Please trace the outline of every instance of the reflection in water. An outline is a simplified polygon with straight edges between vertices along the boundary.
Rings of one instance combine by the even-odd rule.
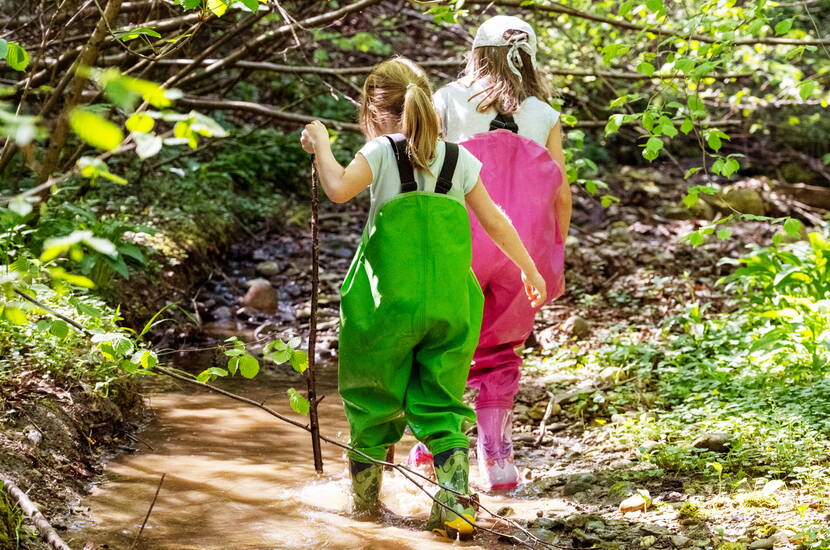
[[[156,393],[147,399],[156,416],[141,437],[154,449],[118,458],[107,465],[108,479],[94,490],[86,503],[90,508],[89,519],[67,539],[79,548],[89,541],[110,548],[129,548],[141,524],[162,473],[167,476],[137,549],[254,549],[361,548],[402,550],[431,548],[448,549],[448,543],[416,528],[427,518],[431,502],[418,488],[397,474],[385,473],[382,500],[390,512],[382,523],[357,522],[345,516],[348,488],[345,453],[324,443],[325,476],[318,477],[313,469],[309,435],[255,408],[206,391]],[[292,383],[273,375],[262,374],[254,380],[234,380],[224,386],[291,416],[285,391]],[[346,443],[349,433],[333,380],[334,368],[327,368],[321,377],[320,393],[328,395],[319,407],[323,433]],[[493,510],[509,503],[521,516],[531,517],[540,503],[487,497],[483,502]],[[478,548],[499,546],[492,537],[484,537],[466,546]],[[412,438],[399,445],[399,455],[409,448]],[[303,383],[293,378],[298,387]]]

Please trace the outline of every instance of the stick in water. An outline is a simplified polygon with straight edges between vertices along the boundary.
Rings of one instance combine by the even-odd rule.
[[[130,545],[130,550],[134,548],[138,542],[144,530],[148,520],[152,512],[156,502],[162,485],[166,475],[166,473],[163,473],[159,481],[158,485],[151,503],[145,516],[139,531],[136,536],[131,546]]]
[[[319,274],[319,229],[318,225],[319,195],[319,189],[315,159],[312,159],[311,170],[311,189],[312,193],[311,210],[312,260],[312,282],[309,327],[308,350],[308,367],[306,372],[308,392],[310,427],[315,471],[319,474],[323,474],[323,467],[320,438],[318,412],[318,401],[316,396],[315,377],[317,321]]]

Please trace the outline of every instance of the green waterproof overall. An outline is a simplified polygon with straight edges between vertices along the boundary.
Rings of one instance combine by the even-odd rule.
[[[462,401],[471,360],[478,342],[484,297],[471,269],[471,236],[468,214],[463,204],[445,194],[453,187],[452,178],[458,158],[458,146],[447,142],[445,158],[434,192],[419,190],[406,151],[406,142],[402,134],[387,136],[396,156],[401,183],[401,193],[379,209],[374,225],[366,228],[342,288],[339,357],[339,389],[351,431],[351,445],[372,458],[383,460],[390,445],[400,441],[406,424],[434,455],[453,448],[469,448],[463,427],[475,414]],[[368,462],[364,456],[351,452],[352,461]]]

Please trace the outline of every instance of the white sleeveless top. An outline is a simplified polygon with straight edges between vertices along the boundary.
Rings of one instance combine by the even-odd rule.
[[[476,134],[488,131],[490,123],[498,113],[492,108],[483,113],[476,110],[481,97],[470,98],[485,88],[479,81],[470,85],[455,81],[434,93],[434,103],[444,130],[444,140],[451,142],[461,142]],[[514,120],[519,128],[519,135],[530,139],[545,147],[550,131],[559,119],[559,112],[546,103],[535,97],[529,97],[523,103],[518,112],[514,114]]]

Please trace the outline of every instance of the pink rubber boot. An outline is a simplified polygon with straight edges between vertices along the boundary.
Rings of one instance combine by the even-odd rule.
[[[484,408],[476,410],[477,416],[478,432],[477,455],[480,475],[487,490],[512,490],[518,485],[518,472],[514,464],[512,440],[512,410],[503,408]]]
[[[411,448],[407,460],[407,464],[410,468],[420,472],[424,475],[431,478],[435,478],[433,462],[433,456],[424,443],[419,442]]]

